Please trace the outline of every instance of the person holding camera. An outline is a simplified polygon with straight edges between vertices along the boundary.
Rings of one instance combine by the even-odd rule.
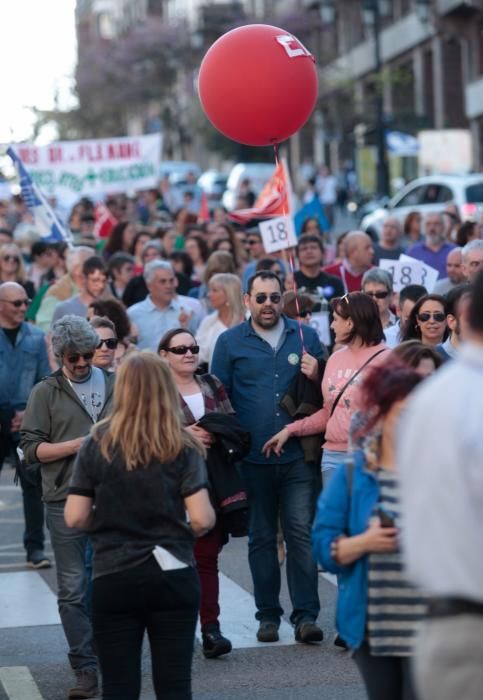
[[[362,407],[368,418],[363,429],[362,448],[340,465],[320,497],[313,529],[313,550],[317,559],[326,570],[338,575],[339,586],[336,613],[336,626],[339,636],[353,652],[353,656],[365,684],[369,700],[416,700],[409,669],[415,631],[426,610],[425,598],[421,592],[409,585],[405,577],[399,545],[399,482],[395,467],[394,440],[395,428],[408,394],[422,379],[416,371],[397,362],[373,367],[367,374],[361,386]]]

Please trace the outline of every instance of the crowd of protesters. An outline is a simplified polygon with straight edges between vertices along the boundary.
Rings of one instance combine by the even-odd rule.
[[[337,645],[352,651],[371,700],[477,698],[482,679],[477,663],[462,664],[472,691],[464,692],[455,680],[446,696],[428,671],[432,651],[426,648],[415,685],[409,669],[417,632],[425,622],[433,645],[442,644],[434,619],[458,614],[472,618],[457,637],[475,645],[483,603],[481,570],[470,570],[473,585],[463,586],[466,559],[455,557],[463,569],[448,586],[438,586],[410,523],[406,536],[410,571],[406,572],[399,534],[408,517],[431,520],[434,510],[428,494],[424,516],[416,495],[421,481],[430,495],[434,457],[418,460],[419,440],[433,446],[426,433],[428,421],[437,424],[440,402],[452,404],[450,373],[460,373],[473,396],[481,396],[483,369],[483,241],[478,223],[447,226],[444,214],[410,215],[404,227],[388,217],[378,243],[361,231],[346,231],[333,246],[316,220],[306,221],[296,249],[266,255],[258,225],[232,226],[228,213],[219,207],[203,222],[187,208],[170,211],[168,193],[154,190],[135,198],[111,197],[99,206],[84,198],[72,210],[67,222],[74,244],[42,241],[20,196],[0,205],[0,461],[15,464],[24,499],[26,563],[35,570],[52,566],[44,550],[44,507],[56,565],[59,611],[76,680],[68,698],[96,697],[101,673],[103,699],[138,699],[143,632],[149,635],[156,697],[181,700],[191,698],[191,663],[196,622],[200,615],[203,653],[207,659],[230,653],[233,645],[220,628],[218,556],[231,537],[248,535],[248,558],[254,589],[259,643],[277,642],[283,611],[280,603],[281,563],[285,560],[295,640],[303,644],[321,643],[317,565],[338,575]],[[434,267],[440,275],[435,290],[411,283],[395,295],[391,275],[375,265],[383,258],[397,259],[402,252]],[[482,435],[471,422],[464,432],[473,442],[467,476],[458,475],[472,492],[459,488],[459,516],[475,497],[481,507]],[[399,444],[400,416],[411,404],[413,388],[420,423],[408,418]],[[451,441],[452,414],[448,411],[443,434]],[[458,655],[446,638],[448,659],[458,665]],[[428,548],[438,533],[428,533]],[[440,496],[441,518],[447,502]]]

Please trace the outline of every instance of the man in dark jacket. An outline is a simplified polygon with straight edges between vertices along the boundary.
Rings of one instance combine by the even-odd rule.
[[[70,649],[69,660],[77,678],[76,686],[69,691],[69,698],[94,698],[98,693],[96,657],[92,649],[92,626],[83,602],[88,582],[85,567],[86,534],[66,527],[63,513],[74,460],[83,440],[95,423],[107,415],[110,409],[114,377],[92,366],[92,359],[99,340],[95,331],[86,320],[77,316],[65,316],[53,325],[51,340],[53,351],[62,368],[35,386],[28,401],[21,428],[21,445],[27,464],[37,462],[41,463],[42,491],[47,510],[47,520],[57,567],[58,599],[60,617]]]

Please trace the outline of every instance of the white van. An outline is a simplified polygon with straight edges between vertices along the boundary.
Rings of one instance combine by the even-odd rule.
[[[266,183],[275,171],[275,163],[239,163],[234,166],[230,172],[227,183],[227,188],[224,193],[222,199],[223,206],[228,210],[234,210],[241,183],[245,178],[249,180],[252,191],[258,196]]]

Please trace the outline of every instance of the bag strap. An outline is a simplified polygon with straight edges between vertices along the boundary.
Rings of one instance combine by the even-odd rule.
[[[342,396],[346,390],[352,383],[355,379],[375,357],[383,352],[388,348],[383,348],[375,353],[371,356],[364,363],[352,376],[339,392],[331,408],[330,416],[331,418]]]

